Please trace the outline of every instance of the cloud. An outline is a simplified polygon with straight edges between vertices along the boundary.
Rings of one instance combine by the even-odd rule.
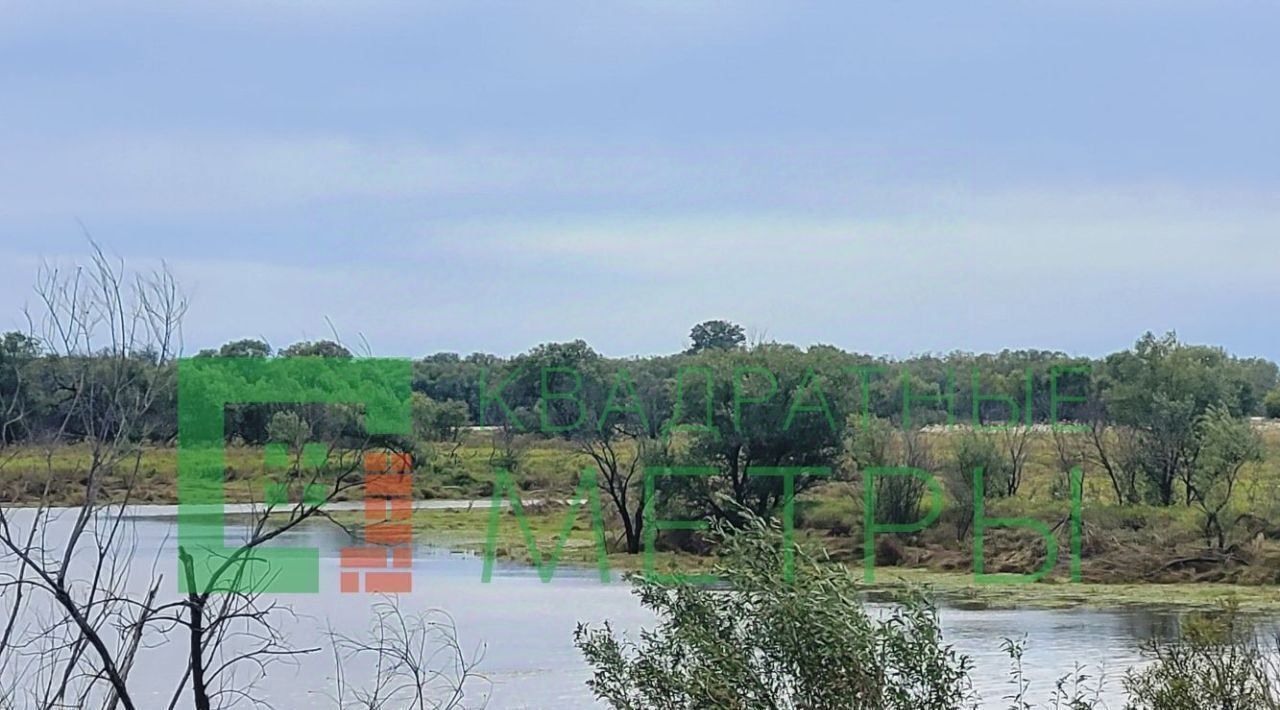
[[[638,275],[690,277],[715,270],[823,268],[842,263],[879,264],[902,258],[915,276],[937,276],[961,267],[991,274],[1046,269],[1087,273],[1148,271],[1230,278],[1255,278],[1269,274],[1280,251],[1280,242],[1268,237],[1280,230],[1279,195],[1264,191],[1216,191],[1160,186],[990,190],[919,187],[877,190],[876,213],[864,216],[836,210],[804,213],[761,210],[655,216],[638,214],[592,217],[568,216],[537,221],[480,220],[433,229],[433,236],[517,252],[523,259],[593,266],[609,265]]]
[[[898,203],[896,215],[861,219],[850,215],[704,214],[664,218],[614,216],[538,223],[473,224],[434,231],[434,239],[449,242],[452,236],[495,262],[521,265],[512,275],[526,282],[520,291],[536,296],[537,288],[528,284],[540,273],[584,282],[561,306],[557,314],[603,342],[625,343],[625,348],[651,349],[679,323],[726,316],[791,341],[827,342],[879,352],[1024,347],[1084,348],[1095,351],[1118,348],[1146,329],[1179,329],[1221,342],[1247,342],[1255,350],[1260,341],[1239,333],[1278,319],[1255,306],[1259,298],[1280,296],[1272,275],[1280,254],[1280,214],[1264,194],[1212,195],[1169,188],[1149,187],[1111,190],[1013,191],[932,195],[928,209],[915,211],[909,198]]]
[[[548,184],[589,188],[592,172],[574,174],[572,161],[547,155],[511,153],[479,145],[436,148],[412,142],[356,141],[333,137],[252,139],[211,136],[122,136],[65,144],[12,143],[2,148],[13,160],[5,174],[0,209],[11,215],[90,211],[111,214],[143,213],[153,215],[232,211],[353,198],[392,199],[409,196],[443,196],[480,190],[508,190]]]
[[[187,342],[202,348],[236,337],[265,335],[278,344],[328,335],[327,315],[343,333],[364,332],[378,352],[412,355],[438,349],[518,352],[545,340],[585,337],[610,354],[675,351],[693,321],[722,316],[799,343],[823,341],[876,352],[1042,346],[1100,351],[1120,346],[1143,330],[1174,328],[1257,351],[1276,317],[1257,308],[1258,299],[1279,297],[1273,275],[1280,252],[1280,196],[1265,186],[1238,187],[1166,182],[1041,181],[1022,185],[872,178],[878,167],[803,150],[701,148],[682,152],[616,144],[593,151],[553,145],[429,144],[412,140],[357,140],[331,136],[254,138],[170,134],[144,137],[85,137],[73,145],[8,145],[16,159],[0,180],[0,229],[48,250],[58,243],[23,221],[90,214],[92,231],[132,259],[166,254],[195,293]],[[16,250],[5,268],[3,292],[12,304],[26,298],[31,252]],[[132,232],[134,224],[186,238],[184,243],[144,242]],[[75,253],[74,227],[60,250]]]
[[[710,201],[737,200],[758,194],[800,190],[794,181],[782,187],[761,168],[781,169],[784,177],[806,166],[813,152],[804,148],[746,151],[725,145],[679,150],[646,144],[577,144],[500,143],[480,140],[430,143],[408,138],[353,138],[341,134],[235,136],[216,133],[88,134],[53,142],[35,139],[0,141],[6,160],[0,172],[0,210],[11,219],[25,216],[95,214],[168,217],[298,206],[345,200],[393,201],[408,198],[481,199],[496,207],[533,199],[555,205],[554,200],[645,199]],[[866,181],[857,175],[846,175],[843,184]],[[829,192],[833,184],[813,186]]]
[[[363,333],[378,354],[416,355],[437,350],[519,352],[541,342],[582,337],[613,356],[678,350],[690,324],[706,318],[726,317],[781,339],[803,343],[822,342],[878,353],[1040,346],[1097,353],[1124,346],[1144,330],[1178,329],[1188,336],[1256,352],[1277,324],[1276,316],[1256,303],[1279,296],[1272,274],[1280,252],[1280,214],[1265,205],[1265,195],[1247,193],[1195,200],[1178,189],[1149,187],[1124,190],[903,193],[894,213],[864,219],[841,214],[701,213],[661,217],[630,214],[434,223],[427,237],[411,238],[390,258],[377,251],[336,264],[321,264],[308,252],[280,261],[206,257],[176,260],[173,268],[194,293],[187,342],[202,348],[236,337],[263,335],[279,346],[302,338],[329,337],[328,317],[350,342]]]

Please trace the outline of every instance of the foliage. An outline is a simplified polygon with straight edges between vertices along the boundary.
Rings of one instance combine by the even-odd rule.
[[[310,437],[312,432],[311,425],[294,411],[279,411],[272,415],[267,427],[268,436],[272,441],[287,444],[291,451],[298,451]]]
[[[786,486],[781,475],[758,475],[766,466],[811,470],[794,477],[794,492],[798,494],[825,480],[821,469],[834,469],[840,462],[843,440],[842,426],[852,406],[850,393],[854,391],[851,375],[832,366],[837,356],[831,349],[812,348],[808,353],[792,346],[766,344],[747,351],[707,351],[691,360],[710,381],[707,397],[699,384],[693,403],[685,406],[676,424],[687,427],[688,446],[683,456],[689,465],[712,467],[713,476],[691,476],[665,481],[667,499],[662,502],[687,516],[735,519],[743,508],[765,517],[785,502]],[[727,507],[721,504],[722,496],[732,504]]]
[[[217,357],[239,357],[262,358],[270,357],[272,353],[270,345],[264,341],[256,339],[243,339],[225,343],[217,350]]]
[[[948,491],[956,503],[957,511],[955,515],[957,539],[962,539],[967,535],[972,524],[976,490],[975,485],[975,473],[979,470],[983,471],[984,497],[1000,497],[1008,491],[1008,478],[1012,475],[1012,466],[1009,459],[1003,455],[991,435],[967,431],[959,436],[950,457],[944,461],[943,468]]]
[[[1139,471],[1146,483],[1149,499],[1167,506],[1173,501],[1176,487],[1181,481],[1185,502],[1190,504],[1194,496],[1192,477],[1199,443],[1196,433],[1196,422],[1211,406],[1222,405],[1235,416],[1253,411],[1255,397],[1245,367],[1218,348],[1182,344],[1173,333],[1158,338],[1148,332],[1131,350],[1106,357],[1102,389],[1108,413],[1114,423],[1132,430],[1134,438],[1126,450],[1126,464]]]
[[[690,338],[692,344],[687,352],[692,355],[707,350],[716,349],[727,350],[741,347],[745,341],[745,335],[742,327],[724,320],[709,320],[696,325],[691,329]]]
[[[876,416],[863,422],[859,416],[850,416],[845,444],[846,454],[859,473],[871,468],[906,467],[929,471],[933,469],[930,449],[918,430],[901,431],[890,422]],[[907,475],[879,476],[875,479],[876,522],[892,524],[911,524],[920,520],[921,506],[926,484],[920,477]]]
[[[415,435],[421,440],[432,441],[448,441],[456,439],[461,429],[469,423],[468,411],[464,403],[453,400],[437,401],[419,392],[412,394],[411,410]]]
[[[1198,447],[1191,484],[1195,501],[1204,513],[1206,537],[1215,536],[1218,548],[1226,547],[1226,532],[1223,511],[1230,503],[1242,469],[1248,463],[1261,461],[1263,457],[1263,444],[1260,436],[1246,420],[1232,416],[1226,408],[1213,405],[1198,419],[1196,432]]]
[[[1167,642],[1153,642],[1146,648],[1151,664],[1126,674],[1124,685],[1129,698],[1126,710],[1277,710],[1280,706],[1280,669],[1277,665],[1276,650],[1262,647],[1251,624],[1243,623],[1234,607],[1227,604],[1219,615],[1191,617],[1179,640]]]
[[[280,352],[280,357],[330,357],[349,358],[353,355],[347,348],[340,344],[329,340],[319,340],[317,341],[300,341],[289,346]]]
[[[616,637],[608,623],[597,629],[580,624],[574,640],[594,671],[589,684],[598,698],[614,708],[807,708],[877,708],[883,710],[951,710],[971,706],[972,694],[967,675],[970,661],[942,642],[935,609],[915,594],[880,617],[871,614],[860,599],[857,580],[843,568],[823,563],[800,548],[795,551],[794,580],[788,581],[782,571],[785,563],[778,528],[748,513],[741,528],[719,522],[714,532],[724,558],[715,569],[725,584],[717,588],[636,580],[635,592],[643,605],[658,615],[658,628],[643,632],[636,643]]]
[[[1280,387],[1269,391],[1264,400],[1264,414],[1269,418],[1276,419],[1280,419]]]
[[[1044,707],[1054,710],[1094,710],[1105,707],[1101,699],[1103,684],[1102,678],[1091,675],[1084,667],[1077,664],[1072,671],[1058,678],[1048,702]],[[1031,710],[1035,707],[1030,700],[1031,683],[1025,674],[1023,658],[1027,644],[1025,637],[1021,639],[1003,639],[1001,648],[1010,658],[1009,684],[1013,687],[1010,694],[1003,697],[1008,703],[1007,710]]]

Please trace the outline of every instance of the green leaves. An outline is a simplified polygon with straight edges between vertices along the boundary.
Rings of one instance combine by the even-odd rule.
[[[864,605],[856,578],[842,567],[826,564],[801,548],[795,551],[795,580],[786,582],[780,528],[746,512],[739,527],[720,522],[712,527],[722,557],[715,570],[725,584],[716,588],[635,581],[637,597],[658,619],[658,627],[641,633],[636,641],[619,638],[607,624],[600,629],[580,625],[574,639],[594,672],[589,684],[598,698],[615,708],[765,708],[814,710],[856,708],[888,710],[954,710],[973,706],[968,679],[969,661],[943,642],[935,610],[921,595],[909,594],[902,604],[874,616]]]
[[[1263,648],[1251,623],[1245,623],[1234,606],[1226,604],[1221,612],[1211,615],[1198,615],[1187,619],[1181,638],[1167,642],[1152,642],[1145,652],[1152,662],[1125,675],[1124,684],[1129,700],[1125,710],[1280,710],[1280,668],[1271,647]]]

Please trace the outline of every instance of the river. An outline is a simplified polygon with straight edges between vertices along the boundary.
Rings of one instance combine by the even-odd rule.
[[[584,683],[589,674],[571,640],[577,623],[610,621],[615,629],[633,634],[653,620],[631,595],[625,582],[602,583],[594,570],[561,568],[550,583],[541,582],[532,568],[514,563],[498,563],[491,583],[481,583],[482,560],[476,555],[441,548],[428,537],[417,540],[412,564],[413,592],[400,597],[402,610],[444,609],[454,618],[460,639],[467,650],[484,650],[480,670],[491,682],[490,709],[593,707],[593,700]],[[1008,680],[1009,660],[999,647],[1003,638],[1028,638],[1024,666],[1036,703],[1047,699],[1058,676],[1071,671],[1077,661],[1088,665],[1089,674],[1106,673],[1111,708],[1118,707],[1119,678],[1138,660],[1142,640],[1176,630],[1176,616],[1164,610],[1095,610],[974,609],[943,606],[941,617],[947,640],[974,660],[976,690],[982,695],[984,708],[1005,708],[1002,698],[1013,690]],[[323,645],[325,629],[356,636],[370,625],[373,596],[339,592],[339,549],[352,543],[345,533],[331,524],[316,520],[282,537],[279,544],[318,547],[321,551],[321,593],[278,596],[297,613],[284,629],[298,647]],[[333,707],[329,696],[335,661],[329,653],[317,653],[271,667],[253,695],[280,708]],[[161,598],[176,594],[176,524],[170,510],[156,509],[131,517],[136,585],[152,566],[166,574]],[[144,707],[165,707],[184,666],[181,654],[163,646],[146,650],[140,660],[146,673],[134,676]],[[13,573],[12,563],[0,561],[0,575]]]

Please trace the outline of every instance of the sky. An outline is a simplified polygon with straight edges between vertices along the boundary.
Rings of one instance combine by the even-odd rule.
[[[84,260],[87,234],[136,268],[167,262],[192,300],[183,336],[188,352],[242,337],[262,337],[279,348],[305,338],[363,339],[378,355],[417,356],[438,351],[517,353],[543,342],[582,338],[613,357],[682,350],[692,324],[717,317],[740,323],[756,337],[887,355],[1034,347],[1095,355],[1127,347],[1144,331],[1167,331],[1247,355],[1280,359],[1280,233],[1280,4],[1268,1],[1044,0],[1040,2],[609,0],[562,2],[255,0],[161,3],[139,1],[75,3],[5,2],[0,11],[0,327],[19,327],[39,264]]]

